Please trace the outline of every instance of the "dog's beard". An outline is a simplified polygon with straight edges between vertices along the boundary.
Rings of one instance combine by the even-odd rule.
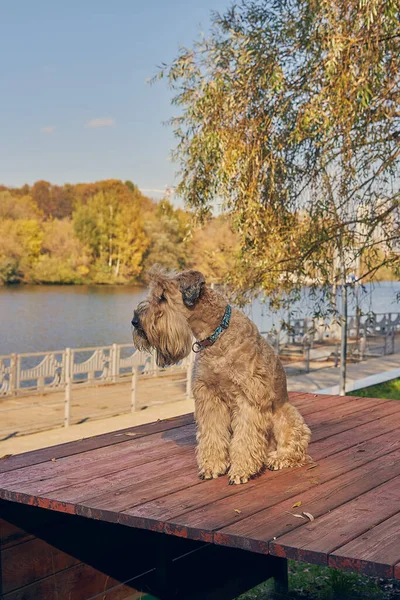
[[[166,310],[163,315],[157,323],[154,333],[151,337],[156,351],[156,361],[159,366],[163,367],[175,364],[184,358],[190,353],[192,345],[192,333],[188,325],[186,318],[178,312]]]
[[[133,343],[136,349],[140,351],[148,352],[150,353],[152,349],[152,347],[144,331],[141,329],[134,328],[132,335],[133,339]]]
[[[186,349],[182,349],[180,352],[172,353],[167,349],[160,350],[160,349],[156,347],[156,362],[159,367],[164,368],[172,365],[177,363],[188,355],[190,351],[186,351]]]
[[[192,333],[185,318],[178,313],[166,310],[161,317],[152,323],[144,320],[143,328],[135,329],[133,334],[134,344],[139,350],[150,351],[153,349],[156,351],[156,362],[158,366],[163,368],[177,363],[184,358],[190,353],[192,345]]]

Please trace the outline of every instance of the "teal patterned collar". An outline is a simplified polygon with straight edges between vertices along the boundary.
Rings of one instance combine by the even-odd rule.
[[[210,336],[203,340],[195,342],[192,347],[193,352],[197,353],[205,348],[213,345],[221,335],[223,331],[227,329],[229,325],[232,311],[231,306],[228,304],[226,307],[225,312],[220,324]]]

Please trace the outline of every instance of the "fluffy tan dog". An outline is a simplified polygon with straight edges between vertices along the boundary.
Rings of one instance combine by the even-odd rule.
[[[157,364],[162,367],[174,364],[188,355],[192,349],[196,352],[193,387],[197,428],[197,457],[200,477],[204,479],[215,478],[228,472],[230,485],[244,483],[261,472],[266,467],[273,470],[301,465],[306,462],[310,431],[299,412],[288,400],[285,372],[279,359],[253,323],[239,311],[231,308],[224,297],[207,286],[203,275],[198,271],[170,272],[155,267],[149,272],[150,290],[149,297],[138,305],[132,320],[134,345],[141,350],[155,349]],[[193,336],[197,341],[193,345]]]

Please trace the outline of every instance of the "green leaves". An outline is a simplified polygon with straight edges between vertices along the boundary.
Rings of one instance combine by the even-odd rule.
[[[345,275],[336,266],[346,247],[351,249],[351,255],[375,256],[368,262],[349,260],[345,268],[349,272],[357,268],[360,277],[383,265],[397,262],[393,251],[400,242],[398,225],[399,165],[398,134],[400,130],[400,34],[398,24],[398,2],[394,0],[339,0],[317,3],[312,0],[290,0],[267,3],[261,0],[236,4],[224,14],[213,16],[210,39],[197,41],[190,50],[182,50],[172,65],[162,70],[175,93],[174,104],[180,108],[180,119],[172,122],[177,140],[176,156],[181,166],[179,192],[200,217],[205,215],[218,197],[231,215],[240,238],[241,252],[230,281],[238,290],[259,289],[275,294],[295,288],[312,279],[327,287]]]

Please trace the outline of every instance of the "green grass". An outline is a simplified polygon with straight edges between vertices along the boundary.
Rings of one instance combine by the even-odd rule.
[[[352,392],[347,393],[348,396],[375,397],[378,398],[384,398],[389,399],[400,400],[400,379],[395,379],[383,383],[368,387]]]
[[[240,596],[240,600],[282,600],[286,599],[291,600],[394,600],[400,596],[400,582],[372,578],[353,573],[349,573],[326,567],[293,561],[289,561],[289,595],[284,597],[273,595],[273,581],[269,580],[250,591]]]

